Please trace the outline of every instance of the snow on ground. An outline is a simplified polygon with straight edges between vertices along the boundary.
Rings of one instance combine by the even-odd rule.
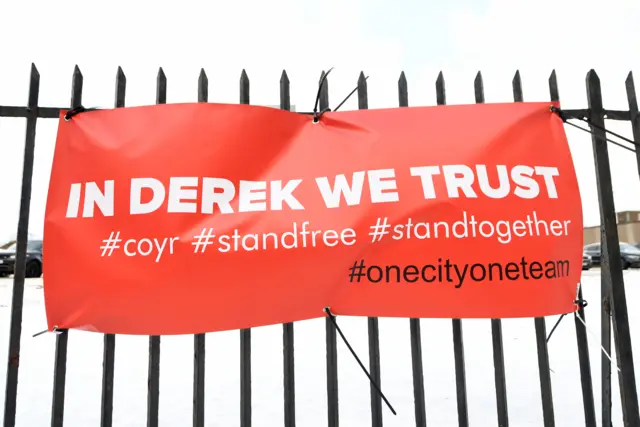
[[[28,280],[25,293],[17,426],[41,426],[49,424],[53,376],[54,334],[31,338],[46,327],[41,280]],[[543,425],[533,319],[516,319],[503,321],[503,332],[510,425],[523,427]],[[87,427],[99,425],[101,391],[102,335],[72,331],[69,340],[65,425]],[[428,425],[457,426],[454,361],[450,320],[422,320],[422,336]],[[297,323],[295,328],[297,425],[306,427],[327,426],[324,319]],[[207,334],[206,375],[206,426],[239,426],[239,331]],[[414,420],[409,332],[409,321],[405,319],[380,319],[382,389],[399,414],[395,417],[383,406],[385,426],[411,426]],[[253,425],[257,427],[283,425],[282,359],[282,327],[274,326],[253,329]],[[497,424],[495,402],[490,320],[464,320],[463,325],[470,425],[480,427]],[[145,426],[146,409],[148,338],[135,336],[118,336],[116,344],[116,369],[114,389],[114,426]],[[193,336],[162,337],[161,357],[160,424],[165,427],[191,425]],[[574,320],[567,316],[549,342],[556,424],[560,427],[584,425]],[[370,425],[368,381],[342,342],[339,342],[340,422],[343,426]],[[4,398],[12,279],[0,279],[0,378],[0,403]],[[592,304],[585,309],[589,329],[599,336],[599,309],[600,289],[599,270],[590,270],[583,275],[584,298]],[[339,317],[339,324],[365,364],[368,360],[366,319]],[[589,342],[597,412],[600,413],[600,341],[589,334]],[[625,276],[628,306],[640,301],[640,271],[626,271]],[[640,311],[630,308],[629,313],[635,353],[636,372],[640,371]],[[614,425],[622,425],[619,393],[614,375],[613,390]],[[558,317],[551,317],[546,320],[548,332]]]

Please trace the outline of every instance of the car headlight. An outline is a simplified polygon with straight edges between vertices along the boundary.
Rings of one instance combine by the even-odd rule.
[[[16,255],[15,257],[15,255],[10,255],[9,258],[11,260],[15,260]]]

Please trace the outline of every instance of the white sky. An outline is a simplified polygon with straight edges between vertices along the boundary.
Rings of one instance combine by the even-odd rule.
[[[208,72],[210,102],[237,102],[240,71],[245,67],[251,80],[251,102],[257,104],[279,104],[279,77],[284,67],[290,76],[292,101],[301,112],[312,108],[320,70],[335,67],[330,77],[330,100],[333,107],[355,87],[360,69],[370,76],[368,83],[370,108],[397,106],[397,78],[403,69],[409,81],[410,105],[434,105],[436,74],[444,70],[449,104],[473,103],[473,79],[478,69],[483,72],[487,102],[512,101],[511,80],[516,68],[521,70],[526,101],[549,100],[547,78],[554,67],[558,74],[561,99],[565,108],[586,108],[585,75],[590,68],[596,69],[602,81],[605,109],[627,109],[624,79],[632,69],[640,82],[640,2],[632,0],[573,0],[551,1],[500,0],[398,1],[364,0],[180,1],[148,0],[96,2],[34,0],[30,2],[0,2],[0,27],[4,36],[0,74],[0,105],[26,105],[30,62],[34,62],[41,73],[40,106],[68,106],[73,66],[78,63],[85,77],[84,106],[112,107],[117,65],[122,66],[127,77],[127,105],[145,105],[155,101],[155,82],[158,65],[163,67],[168,78],[168,102],[196,101],[197,79],[201,66]],[[1,118],[0,123],[0,239],[7,240],[15,236],[19,207],[24,120]],[[39,121],[30,229],[36,236],[42,234],[46,194],[57,124],[53,119]],[[582,194],[585,225],[599,224],[599,219],[590,136],[569,127],[568,132]],[[634,155],[614,146],[610,148],[617,210],[640,209],[640,183]],[[630,124],[612,124],[613,130],[631,137]],[[355,95],[342,109],[357,108]]]

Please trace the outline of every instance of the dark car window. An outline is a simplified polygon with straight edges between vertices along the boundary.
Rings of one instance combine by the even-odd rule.
[[[36,241],[29,241],[27,244],[28,249],[29,251],[38,252],[42,252],[43,242],[38,240],[34,240]]]
[[[40,240],[35,240],[31,241],[27,241],[27,250],[31,252],[42,252],[43,242]],[[17,247],[17,243],[14,243],[5,250],[15,252]]]
[[[620,245],[620,250],[628,254],[640,254],[640,249],[639,249],[632,245],[627,243],[621,242]]]
[[[584,251],[590,253],[595,253],[600,252],[600,244],[589,244],[591,245],[587,245],[584,247]]]

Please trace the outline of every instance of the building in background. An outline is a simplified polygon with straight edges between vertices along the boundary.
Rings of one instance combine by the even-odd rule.
[[[624,242],[633,244],[640,243],[640,211],[625,211],[617,213],[617,228],[620,242]],[[600,242],[600,225],[596,226],[586,227],[584,229],[584,245]]]

